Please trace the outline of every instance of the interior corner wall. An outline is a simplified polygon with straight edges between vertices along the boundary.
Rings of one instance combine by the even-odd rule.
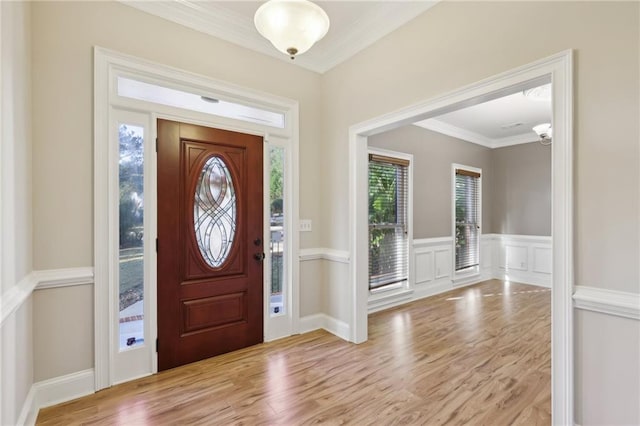
[[[452,164],[455,163],[482,169],[482,233],[491,233],[490,226],[492,215],[492,192],[491,187],[492,177],[492,150],[488,148],[416,126],[408,125],[400,128],[369,137],[368,142],[369,146],[413,154],[413,233],[414,239],[442,237],[450,237],[452,233]]]
[[[323,176],[318,159],[322,156],[320,112],[320,75],[190,29],[148,14],[118,2],[84,2],[45,1],[32,3],[33,29],[32,33],[33,67],[39,71],[33,75],[34,105],[33,205],[34,241],[34,269],[39,270],[93,266],[93,47],[98,46],[253,89],[297,100],[300,120],[299,159],[300,217],[314,221],[314,231],[301,234],[300,248],[320,247],[321,200],[317,189],[322,183]],[[92,306],[78,309],[78,303],[90,303],[91,290],[82,285],[59,290],[36,290],[33,321],[37,325],[35,370],[39,381],[93,366],[93,329],[85,326],[94,322]],[[320,277],[308,273],[301,266],[306,281],[301,285],[301,304],[309,311],[319,308],[310,299],[319,291]],[[71,358],[63,358],[68,340],[61,336],[64,327],[68,336],[81,336],[73,344],[79,352]]]
[[[542,236],[551,236],[552,205],[551,182],[552,175],[551,168],[552,162],[550,145],[543,145],[538,142],[533,142],[494,149],[491,152],[491,180],[489,185],[492,193],[491,222],[491,233]]]
[[[519,235],[551,236],[551,147],[535,142],[492,149],[412,125],[408,125],[397,129],[375,135],[368,138],[369,146],[414,154],[414,239],[425,238],[446,237],[452,235],[451,214],[451,164],[456,163],[482,169],[482,232],[486,234],[493,233]]]
[[[32,269],[32,189],[31,96],[31,51],[30,47],[31,23],[31,4],[27,2],[0,2],[0,52],[2,143],[0,147],[2,198],[0,204],[2,211],[2,233],[1,237],[2,251],[2,273],[0,291],[3,302],[9,293],[20,293]],[[0,424],[16,424],[33,381],[32,299],[28,296],[25,301],[4,319],[0,326],[0,388],[2,397],[0,403]]]
[[[481,80],[569,49],[574,49],[574,151],[573,155],[575,284],[639,293],[640,224],[639,217],[640,174],[639,87],[640,37],[639,30],[640,2],[448,2],[439,3],[428,11],[322,76],[322,114],[324,126],[324,169],[331,170],[325,179],[323,212],[327,215],[326,246],[338,250],[349,249],[349,202],[349,127],[356,124],[452,91]],[[595,383],[602,363],[617,363],[620,351],[633,351],[633,341],[625,341],[625,334],[610,330],[618,345],[615,350],[606,345],[590,345],[594,353],[585,354],[581,347],[576,347],[575,360],[584,366],[576,372],[578,381]],[[595,401],[599,390],[589,387],[576,387],[576,422],[593,425],[596,419],[612,417],[633,424],[636,419],[611,412],[615,407],[600,405],[587,410],[582,402]],[[597,319],[578,328],[576,339],[594,339],[600,332]],[[630,392],[621,396],[617,404],[637,405],[640,395],[632,387]],[[350,298],[350,286],[342,286],[332,298]],[[528,25],[532,16],[545,16],[534,24]],[[608,386],[615,384],[617,379],[611,377]]]

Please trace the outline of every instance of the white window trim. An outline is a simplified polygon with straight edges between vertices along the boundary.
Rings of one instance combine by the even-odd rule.
[[[157,262],[154,249],[145,261],[145,290],[145,305],[150,306],[145,312],[145,330],[145,344],[147,360],[142,370],[130,371],[115,371],[121,363],[115,363],[116,346],[120,345],[114,338],[117,318],[115,270],[117,263],[114,259],[114,228],[117,223],[113,207],[118,202],[109,191],[115,171],[109,160],[109,153],[114,151],[113,125],[115,110],[126,116],[126,110],[134,114],[147,114],[150,132],[145,137],[145,151],[150,145],[155,155],[156,126],[158,117],[212,127],[286,140],[289,145],[291,168],[286,196],[291,200],[291,215],[287,229],[291,239],[290,245],[291,259],[290,265],[292,304],[290,311],[289,334],[297,334],[299,326],[299,262],[297,254],[299,246],[298,221],[298,164],[299,118],[297,101],[252,90],[98,47],[94,47],[94,272],[95,391],[157,371],[157,354],[154,347],[157,334],[157,318],[155,269]],[[285,129],[278,129],[268,126],[169,107],[117,96],[115,92],[117,76],[124,74],[145,80],[210,94],[223,99],[285,113]],[[150,177],[145,176],[145,203],[147,192],[151,195],[150,205],[155,207],[157,200],[155,188],[157,176],[156,156],[152,155],[152,161],[145,165],[145,174],[151,172]],[[145,243],[155,240],[157,234],[155,214],[147,216],[145,210]],[[265,333],[269,325],[265,320]]]
[[[407,256],[408,276],[407,280],[391,286],[387,288],[369,290],[368,297],[368,303],[371,304],[388,299],[394,299],[398,297],[413,293],[415,280],[415,266],[413,261],[414,251],[412,242],[413,240],[413,173],[414,157],[412,154],[380,148],[368,147],[368,154],[373,154],[406,160],[410,161],[407,172],[408,181],[407,182],[407,245],[408,243]],[[368,158],[367,160],[367,168],[368,166]]]
[[[452,260],[451,269],[454,285],[461,284],[477,279],[480,275],[481,253],[479,245],[482,232],[482,169],[455,163],[452,163],[451,174],[451,209],[452,213],[451,217],[452,233]],[[479,192],[478,219],[480,226],[478,237],[478,245],[477,250],[479,258],[479,263],[477,267],[470,268],[461,272],[456,271],[456,255],[455,244],[456,228],[455,224],[456,218],[455,200],[456,196],[456,191],[455,182],[457,169],[466,170],[480,174],[479,183]]]
[[[552,311],[552,421],[554,425],[574,424],[573,304],[572,300],[573,282],[573,83],[573,50],[568,50],[505,72],[434,98],[352,125],[349,130],[349,188],[350,268],[352,287],[350,329],[350,340],[357,343],[367,341],[367,323],[368,276],[367,265],[367,163],[367,137],[451,111],[472,101],[481,102],[512,93],[520,87],[534,83],[544,84],[550,81],[554,84],[552,93],[554,138],[552,146],[552,209],[553,227],[552,232],[553,258]]]

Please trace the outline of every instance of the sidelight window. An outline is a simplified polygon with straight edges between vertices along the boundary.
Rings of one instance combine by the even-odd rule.
[[[286,306],[286,270],[285,266],[286,260],[285,251],[286,247],[285,228],[285,190],[285,148],[281,146],[271,146],[269,151],[270,167],[269,196],[270,200],[270,237],[269,246],[271,257],[270,316],[282,315],[285,314]]]
[[[118,124],[119,148],[119,275],[119,326],[120,350],[141,345],[144,340],[144,234],[144,127],[128,124]]]

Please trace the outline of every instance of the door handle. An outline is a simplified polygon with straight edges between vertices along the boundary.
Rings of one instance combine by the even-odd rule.
[[[255,253],[254,255],[254,259],[258,261],[260,261],[264,260],[265,256],[265,253]]]

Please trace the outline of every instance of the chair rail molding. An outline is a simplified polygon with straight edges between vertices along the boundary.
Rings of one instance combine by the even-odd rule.
[[[50,270],[34,271],[33,273],[37,281],[36,290],[83,285],[92,285],[94,281],[94,276],[93,267],[80,267],[76,268],[54,269]]]
[[[20,280],[17,284],[5,291],[2,295],[0,307],[0,327],[4,324],[5,320],[21,307],[24,302],[30,297],[37,284],[33,271]]]
[[[2,294],[2,301],[0,307],[0,327],[7,318],[20,308],[25,301],[32,295],[33,291],[38,290],[53,288],[93,284],[93,267],[80,267],[76,268],[57,269],[47,270],[36,270],[28,274],[15,285]]]
[[[640,320],[640,294],[585,286],[576,286],[575,291],[573,296],[575,308],[637,320]]]

